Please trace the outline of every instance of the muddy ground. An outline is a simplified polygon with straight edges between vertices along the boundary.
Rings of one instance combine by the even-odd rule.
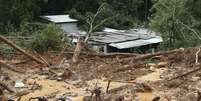
[[[165,54],[149,58],[137,60],[133,59],[136,56],[124,56],[120,55],[114,56],[101,56],[89,55],[85,54],[80,56],[79,63],[75,64],[71,62],[72,54],[66,53],[60,57],[60,53],[53,53],[51,52],[41,55],[51,66],[48,67],[39,65],[36,63],[28,59],[27,57],[20,54],[15,54],[9,59],[1,55],[0,60],[4,60],[5,62],[14,66],[18,70],[24,72],[24,73],[13,72],[12,70],[2,67],[1,68],[0,81],[4,82],[16,92],[12,93],[5,90],[2,90],[5,97],[16,100],[22,98],[18,101],[29,101],[29,99],[39,97],[43,97],[49,101],[62,101],[61,98],[66,99],[66,101],[200,101],[201,95],[201,68],[199,64],[195,64],[196,53],[199,48],[189,48],[182,51],[169,54]],[[199,54],[199,59],[201,59],[201,54]],[[32,101],[39,101],[34,99]]]

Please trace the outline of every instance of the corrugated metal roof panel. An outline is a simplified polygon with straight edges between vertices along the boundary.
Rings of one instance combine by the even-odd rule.
[[[108,45],[114,47],[115,47],[119,49],[124,49],[136,47],[147,45],[151,44],[158,43],[162,42],[164,40],[159,36],[154,37],[156,38],[145,39],[147,40],[142,39],[131,41],[124,42],[118,43],[112,43]]]
[[[115,32],[116,33],[112,32],[100,32],[98,33],[93,33],[90,39],[93,41],[99,42],[110,43],[121,42],[125,41],[134,40],[139,38],[139,35],[134,33],[128,32],[130,33]]]
[[[50,21],[55,23],[59,23],[72,22],[77,22],[78,20],[70,18],[70,16],[68,15],[49,15],[47,16],[42,16],[42,18],[43,18]]]

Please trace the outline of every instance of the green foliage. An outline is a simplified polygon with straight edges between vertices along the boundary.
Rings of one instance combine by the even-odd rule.
[[[36,33],[36,35],[34,35],[34,38],[31,46],[33,50],[34,50],[40,53],[50,50],[59,50],[61,45],[61,38],[60,36],[62,35],[63,31],[55,25],[53,24],[48,24],[46,28]]]
[[[187,2],[189,0],[158,0],[155,4],[152,9],[153,14],[150,20],[150,24],[149,24],[151,28],[162,34],[162,36],[164,39],[163,47],[168,48],[186,47],[195,45],[200,43],[198,32],[196,32],[197,30],[195,27],[197,23],[195,22],[197,22],[193,16],[191,15],[191,11],[188,7]]]
[[[128,16],[120,14],[117,15],[112,19],[108,22],[106,22],[105,26],[112,28],[117,29],[123,30],[133,28],[138,26],[139,22],[139,20],[135,19],[132,18],[132,16]]]
[[[144,19],[144,0],[107,0],[108,4],[112,5],[114,9],[114,11],[115,11],[121,14],[131,16],[135,19],[135,18]]]
[[[87,13],[83,15],[75,9],[72,9],[69,14],[70,14],[71,17],[74,18],[78,19],[79,21],[78,25],[81,27],[79,28],[88,32],[92,32],[90,30],[92,25],[93,27],[93,31],[98,31],[102,29],[105,23],[106,22],[108,22],[106,21],[114,15],[110,14],[112,13],[109,8],[111,7],[106,3],[104,3],[99,7],[101,8],[98,8],[97,12],[93,13],[94,12],[85,12]]]
[[[78,15],[73,17],[78,19],[80,20],[79,25],[81,28],[86,30],[87,28],[86,23],[85,25],[84,19],[86,19],[86,15],[91,14],[89,13],[94,14],[102,3],[106,3],[109,5],[105,11],[101,14],[98,17],[96,21],[98,22],[102,20],[103,18],[107,18],[109,16],[116,16],[116,18],[112,19],[111,20],[111,21],[103,25],[104,26],[121,29],[126,28],[130,28],[134,26],[136,26],[136,24],[143,24],[142,21],[143,23],[145,17],[144,0],[0,0],[0,32],[4,33],[8,33],[7,30],[7,26],[5,25],[12,25],[13,28],[18,31],[20,30],[21,25],[28,26],[30,25],[23,22],[27,22],[31,23],[36,20],[37,20],[38,16],[42,15],[53,14],[63,14],[66,10],[66,13],[73,15]],[[101,30],[101,26],[100,29],[96,29]],[[151,4],[150,2],[149,5]]]
[[[41,30],[45,28],[45,24],[36,22],[33,23],[32,21],[32,23],[25,20],[24,19],[20,25],[19,32],[18,30],[17,35],[24,36],[32,36],[32,35],[36,33],[34,32]]]
[[[2,29],[0,29],[1,32],[6,33],[7,33],[6,30],[7,26],[4,25],[12,24],[15,29],[18,29],[22,21],[26,19],[26,20],[31,21],[36,18],[39,14],[40,10],[39,6],[36,4],[40,1],[38,0],[0,0],[0,21]]]
[[[109,17],[114,17],[107,22],[103,24],[103,26],[96,30],[99,30],[104,26],[119,29],[127,29],[131,28],[136,27],[139,25],[140,25],[144,24],[142,23],[145,17],[144,5],[144,0],[105,0],[103,1],[99,1],[99,6],[103,3],[106,3],[107,5],[101,14],[99,14],[97,18],[95,23],[99,23],[102,20]],[[80,28],[85,30],[88,29],[87,26],[86,22],[85,22],[87,18],[85,17],[95,14],[98,8],[97,8],[98,6],[89,6],[94,8],[91,10],[83,11],[77,8],[76,7],[71,10],[69,14],[74,18],[79,19],[80,22],[79,23]],[[89,1],[91,0],[87,0]],[[98,5],[97,3],[96,5]]]

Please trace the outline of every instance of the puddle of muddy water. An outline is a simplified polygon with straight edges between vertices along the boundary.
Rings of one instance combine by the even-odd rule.
[[[40,79],[35,79],[36,83],[40,85],[42,88],[38,90],[34,91],[31,93],[29,93],[29,94],[22,97],[21,101],[29,101],[29,98],[34,97],[49,96],[57,96],[57,94],[64,94],[69,92],[70,93],[78,94],[80,95],[84,94],[84,90],[80,88],[76,88],[75,86],[68,84],[64,82],[60,82],[55,80],[42,79],[40,76],[36,76]],[[75,97],[77,98],[73,98],[72,97],[73,101],[83,101],[81,99],[83,98],[81,97]],[[34,99],[33,101],[35,101]],[[52,101],[51,99],[50,101]]]
[[[48,96],[52,94],[63,94],[68,92],[77,94],[78,96],[79,97],[72,98],[71,97],[72,101],[83,101],[84,97],[86,94],[85,88],[78,88],[70,84],[68,84],[64,82],[59,82],[55,80],[52,80],[44,79],[37,75],[36,83],[42,86],[42,88],[41,90],[37,90],[25,96],[23,96],[21,101],[28,101],[29,98],[32,97]],[[144,76],[138,78],[134,81],[156,81],[160,80],[160,76],[163,72],[164,71],[163,69],[159,69],[154,72]],[[106,80],[94,79],[95,80],[87,81],[86,82],[90,88],[91,87],[93,89],[98,80],[98,86],[102,87],[102,90],[105,91],[107,91],[106,90],[108,83]],[[155,96],[152,92],[148,92],[146,93],[137,93],[137,97],[138,95],[140,99],[140,101],[151,101]],[[111,82],[110,86],[110,90],[111,89],[117,88],[122,86],[127,85],[127,83]],[[51,99],[50,101],[52,101]]]
[[[155,95],[151,92],[147,92],[143,93],[137,93],[136,95],[139,97],[140,101],[150,101],[154,99],[155,97]]]
[[[155,72],[150,73],[146,75],[139,77],[134,81],[138,82],[142,82],[140,81],[147,82],[145,81],[155,82],[161,80],[161,76],[166,69],[162,68],[158,69],[156,69]],[[155,93],[158,91],[153,91],[155,92],[147,92],[137,93],[136,95],[139,97],[140,101],[151,101],[156,97]],[[160,101],[168,101],[166,99],[162,98],[161,97]]]
[[[22,97],[21,101],[28,101],[29,99],[29,98],[33,97],[50,96],[55,95],[55,96],[59,94],[63,94],[67,93],[76,94],[76,97],[74,97],[66,96],[68,97],[73,101],[83,101],[84,97],[90,95],[90,93],[86,91],[86,88],[78,88],[73,85],[74,84],[69,84],[64,82],[60,82],[55,80],[43,79],[44,78],[37,75],[36,78],[38,78],[33,80],[42,87],[40,90],[37,90]],[[108,83],[107,81],[97,79],[93,79],[95,80],[87,81],[86,82],[88,85],[88,89],[94,89],[95,85],[97,82],[98,80],[98,86],[102,87],[102,90],[105,91],[107,91],[106,90]],[[110,89],[117,88],[121,86],[125,85],[125,83],[111,82]],[[50,101],[54,100],[52,99],[50,99]],[[35,101],[34,99],[33,101]]]
[[[153,82],[161,80],[160,75],[161,77],[161,74],[166,70],[162,69],[156,69],[155,72],[153,72],[149,74],[143,76],[136,79],[135,81],[152,81]]]

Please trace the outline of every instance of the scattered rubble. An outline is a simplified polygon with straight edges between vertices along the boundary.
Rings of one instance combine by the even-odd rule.
[[[197,48],[179,49],[169,51],[143,55],[135,54],[131,55],[127,54],[107,54],[107,55],[95,53],[81,53],[79,63],[75,64],[71,61],[72,53],[66,53],[62,50],[60,53],[50,52],[44,54],[40,56],[35,55],[44,65],[39,64],[23,54],[15,54],[11,60],[0,60],[1,69],[0,70],[0,101],[7,101],[11,99],[19,101],[40,101],[199,101],[201,98],[201,68],[199,62],[200,62],[201,54],[197,53]],[[19,71],[23,71],[23,73],[17,72]],[[154,61],[150,60],[154,58]]]

